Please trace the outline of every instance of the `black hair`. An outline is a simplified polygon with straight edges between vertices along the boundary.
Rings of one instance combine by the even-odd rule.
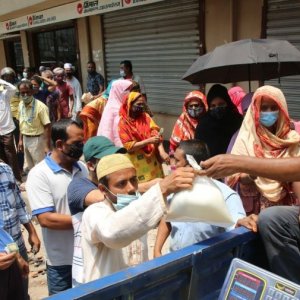
[[[131,73],[132,71],[132,64],[130,60],[123,60],[125,61],[121,61],[120,65],[123,64],[124,64],[124,65],[127,69],[128,67]]]
[[[30,80],[32,80],[36,81],[39,86],[41,86],[42,82],[42,81],[39,76],[35,75],[33,76],[32,76]]]
[[[53,124],[51,131],[51,138],[53,146],[55,149],[55,144],[57,140],[60,140],[65,141],[68,139],[67,128],[72,125],[76,125],[79,128],[83,128],[77,122],[71,119],[61,119]]]
[[[191,139],[193,140],[189,140],[181,141],[178,147],[179,149],[183,150],[184,154],[187,155],[192,155],[198,163],[199,163],[208,159],[210,156],[209,150],[207,145],[205,142],[195,139]]]
[[[32,90],[33,88],[33,86],[30,80],[23,80],[19,82],[18,87],[18,91],[20,88],[20,86],[25,86],[30,89]]]
[[[95,66],[96,65],[94,61],[88,61],[87,64],[93,64]]]
[[[99,184],[100,184],[104,185],[108,190],[108,185],[109,175],[107,175],[99,179]]]

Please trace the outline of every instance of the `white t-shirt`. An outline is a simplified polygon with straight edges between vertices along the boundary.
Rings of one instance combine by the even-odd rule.
[[[83,262],[82,251],[81,242],[82,234],[81,230],[82,218],[83,212],[80,212],[72,216],[72,221],[74,232],[74,250],[73,254],[72,273],[72,287],[76,287],[77,286],[83,282]]]
[[[1,79],[0,80],[0,85],[4,85],[5,87],[3,91],[0,91],[0,136],[5,135],[11,132],[15,129],[15,126],[13,122],[11,110],[10,105],[10,101],[11,97],[15,94],[16,88],[16,87],[9,83]]]
[[[49,155],[44,160],[35,166],[29,173],[26,184],[26,188],[33,215],[38,215],[47,212],[57,212],[57,213],[70,215],[67,197],[67,188],[72,179],[76,176],[83,177],[88,177],[88,172],[86,166],[81,162],[74,164],[72,174],[58,165]],[[65,230],[57,230],[46,228],[42,228],[42,232],[47,258],[47,264],[55,266],[68,265],[72,265],[73,248],[74,242],[73,229]]]
[[[137,200],[132,202],[126,207],[116,212],[108,201],[103,201],[89,206],[84,212],[82,220],[82,237],[81,241],[84,265],[83,279],[83,283],[98,279],[104,276],[111,274],[129,266],[132,254],[131,243],[144,235],[159,222],[165,212],[166,208],[159,184],[156,184]]]

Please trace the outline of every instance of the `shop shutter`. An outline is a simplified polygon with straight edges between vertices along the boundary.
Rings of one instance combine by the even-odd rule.
[[[267,38],[276,39],[287,40],[300,50],[300,0],[268,0],[267,27]],[[266,81],[265,84],[270,84],[278,87],[282,89],[286,97],[288,105],[290,116],[296,120],[300,120],[300,76],[295,76],[281,77],[281,84],[278,83],[278,80],[274,80]]]
[[[181,111],[184,97],[193,87],[190,83],[180,80],[184,73],[199,55],[199,31],[198,27],[199,19],[199,0],[166,0],[157,3],[121,10],[114,12],[105,14],[103,18],[104,28],[105,54],[107,77],[108,80],[119,77],[119,66],[121,61],[127,59],[132,61],[134,73],[140,75],[143,79],[145,84],[148,101],[152,110],[156,112],[178,115]]]

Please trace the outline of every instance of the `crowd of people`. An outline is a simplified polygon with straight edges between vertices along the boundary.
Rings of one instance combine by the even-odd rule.
[[[0,251],[0,277],[5,284],[0,283],[0,299],[28,299],[28,259],[21,230],[22,223],[28,232],[32,252],[37,253],[40,248],[40,240],[31,222],[31,217],[20,194],[20,190],[26,190],[32,212],[40,224],[47,258],[47,278],[49,295],[95,280],[127,267],[139,264],[149,259],[147,236],[149,230],[158,226],[153,256],[162,256],[162,246],[170,235],[170,251],[174,251],[240,226],[244,226],[255,232],[259,231],[263,237],[272,271],[296,282],[300,282],[298,271],[290,270],[299,257],[299,222],[294,205],[299,205],[300,189],[298,176],[273,174],[271,165],[267,172],[259,166],[255,169],[241,163],[236,157],[247,159],[260,158],[266,164],[279,158],[291,159],[300,156],[300,134],[295,130],[296,124],[289,116],[286,100],[281,90],[272,86],[262,86],[253,93],[246,94],[241,87],[227,88],[219,84],[213,85],[206,95],[196,90],[188,93],[183,102],[183,110],[175,125],[167,148],[163,136],[163,130],[155,121],[147,100],[146,90],[141,77],[133,73],[131,61],[120,62],[120,78],[113,80],[106,86],[103,76],[96,72],[95,62],[90,61],[87,65],[87,88],[83,94],[79,81],[74,77],[72,64],[67,63],[52,70],[42,67],[36,73],[24,68],[23,79],[18,79],[14,71],[8,67],[1,70],[0,93],[0,189],[1,196],[0,215],[0,229],[4,229],[13,239],[19,250],[11,253]],[[186,155],[191,155],[205,169],[199,173],[221,179],[213,181],[221,192],[229,212],[235,224],[227,228],[210,225],[202,222],[166,222],[165,217],[175,192],[192,188],[195,177],[200,174],[189,165]],[[282,244],[276,248],[276,243],[284,234],[279,229],[275,233],[271,220],[276,213],[282,222],[284,213],[298,223],[297,240],[291,245],[293,253],[286,264],[278,263]],[[23,285],[22,292],[14,287]]]

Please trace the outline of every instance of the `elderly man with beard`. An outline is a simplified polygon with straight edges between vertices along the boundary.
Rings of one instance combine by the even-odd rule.
[[[82,162],[78,161],[83,152],[83,131],[79,124],[69,119],[63,119],[53,124],[51,135],[53,150],[50,154],[30,171],[26,184],[29,200],[32,210],[32,214],[37,217],[39,222],[42,227],[42,232],[47,258],[47,271],[48,289],[50,295],[54,294],[72,287],[72,276],[71,271],[72,267],[73,247],[74,242],[72,222],[67,196],[67,188],[72,179],[78,177],[88,177],[88,172],[85,166]]]

